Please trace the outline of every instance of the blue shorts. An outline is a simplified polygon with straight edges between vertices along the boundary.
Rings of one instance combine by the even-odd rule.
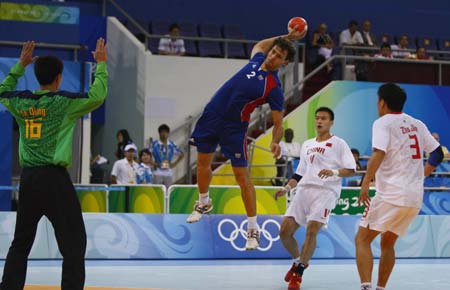
[[[191,145],[197,146],[197,151],[201,153],[212,153],[216,151],[218,145],[220,145],[221,150],[225,157],[229,158],[233,167],[248,167],[247,144],[247,123],[228,121],[214,113],[205,111],[197,122],[191,137]]]

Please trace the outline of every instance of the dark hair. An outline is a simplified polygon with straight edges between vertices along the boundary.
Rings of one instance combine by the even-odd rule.
[[[282,37],[278,37],[274,42],[272,48],[275,46],[277,46],[282,50],[287,52],[286,60],[290,62],[291,62],[295,59],[294,58],[296,51],[293,44],[290,40],[287,39]]]
[[[401,87],[394,83],[388,83],[381,85],[378,90],[378,96],[380,100],[384,100],[390,110],[394,112],[400,112],[403,110],[404,102],[405,104],[407,98],[406,93]]]
[[[357,26],[358,26],[358,22],[355,20],[351,20],[348,25],[348,27]]]
[[[286,128],[284,132],[286,133],[290,132],[288,133],[294,134],[294,133],[293,129],[289,128],[287,128],[287,130]]]
[[[169,28],[169,32],[170,32],[174,29],[180,29],[180,26],[176,23],[174,23],[170,25]]]
[[[151,157],[151,153],[149,149],[147,148],[142,149],[139,153],[139,160],[142,160],[142,155],[145,153],[149,154]]]
[[[334,113],[330,108],[326,107],[318,107],[320,108],[316,109],[315,114],[317,114],[319,112],[327,112],[329,114],[332,121],[334,120]]]
[[[159,126],[158,129],[158,133],[162,133],[160,132],[165,131],[169,133],[170,133],[170,129],[168,125],[167,124],[163,124]]]
[[[47,85],[52,83],[56,79],[57,75],[62,74],[64,66],[62,61],[58,58],[54,56],[41,56],[35,61],[34,68],[34,72],[37,79],[40,85]]]
[[[123,142],[121,143],[125,144],[129,144],[129,140],[130,142],[131,140],[129,133],[126,129],[121,129],[117,132],[116,136],[117,138],[120,133],[123,137]]]
[[[391,47],[389,43],[385,42],[381,44],[380,47],[380,52],[383,48],[387,48],[391,49]]]
[[[351,151],[353,154],[358,154],[356,155],[360,156],[360,153],[358,149],[354,148],[352,148]]]

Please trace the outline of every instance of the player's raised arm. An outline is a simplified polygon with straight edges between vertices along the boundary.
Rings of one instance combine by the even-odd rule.
[[[260,41],[253,47],[251,55],[251,59],[256,54],[260,52],[261,52],[266,55],[272,47],[275,40],[280,37],[286,38],[290,40],[297,40],[303,38],[306,34],[307,31],[300,32],[297,30],[298,26],[295,26],[294,29],[291,29],[288,34],[265,39],[264,39]]]

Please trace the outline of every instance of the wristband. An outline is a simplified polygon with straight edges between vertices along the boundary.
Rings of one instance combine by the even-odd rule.
[[[339,174],[339,170],[337,169],[333,169],[335,170],[331,170],[333,174],[333,176],[338,176]]]
[[[288,183],[284,188],[285,190],[289,192],[292,188]]]

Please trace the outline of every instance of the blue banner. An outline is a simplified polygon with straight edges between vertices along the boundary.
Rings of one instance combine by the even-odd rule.
[[[187,214],[113,214],[83,213],[87,234],[87,249],[86,258],[91,259],[206,259],[289,258],[289,255],[282,245],[279,235],[279,230],[283,216],[273,215],[265,215],[257,217],[261,235],[260,247],[253,251],[245,251],[246,217],[242,215],[206,215],[196,224],[186,224]],[[450,241],[448,237],[450,225],[450,216],[418,216],[410,226],[407,234],[396,243],[396,256],[403,258],[420,258],[443,257],[450,258]],[[358,229],[360,216],[338,216],[332,215],[327,228],[323,228],[318,234],[317,245],[313,258],[355,258],[354,237]],[[43,218],[38,229],[38,236],[30,257],[36,259],[61,259],[51,225],[47,219]],[[0,236],[4,237],[0,242],[0,258],[5,258],[14,230],[15,213],[0,213]],[[294,234],[300,248],[305,238],[305,230],[303,226]],[[372,245],[374,256],[378,258],[380,254],[379,237]]]

